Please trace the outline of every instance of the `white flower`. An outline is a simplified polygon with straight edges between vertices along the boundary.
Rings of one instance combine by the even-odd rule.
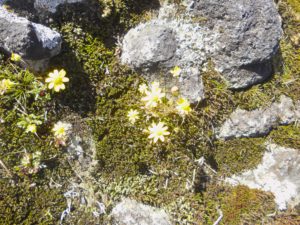
[[[141,84],[140,86],[139,84],[139,89],[138,89],[140,93],[144,94],[148,89],[148,86],[145,84]]]
[[[136,110],[131,109],[128,113],[127,116],[129,120],[133,125],[139,117],[138,115],[139,115],[138,111]]]
[[[167,131],[168,129],[168,128],[166,125],[165,127],[163,122],[159,122],[158,124],[152,123],[152,124],[148,129],[148,130],[150,134],[148,137],[149,139],[153,139],[155,144],[158,140],[162,140],[160,141],[164,142],[165,138],[164,136],[166,136],[170,134],[171,133]]]
[[[65,139],[67,136],[68,131],[72,128],[72,125],[68,123],[65,123],[60,121],[56,123],[53,128],[52,131],[53,132],[55,137],[59,139]]]
[[[192,109],[191,109],[189,101],[185,98],[182,98],[178,99],[176,108],[179,112],[180,114],[185,115],[189,114],[190,113]]]
[[[157,106],[158,104],[162,102],[162,98],[165,97],[165,93],[163,93],[159,87],[159,82],[153,82],[151,85],[151,89],[150,91],[148,90],[145,91],[146,96],[142,98],[142,102],[143,100],[146,104],[146,107],[153,108]]]
[[[179,75],[180,75],[182,71],[180,67],[179,66],[175,66],[171,71],[170,69],[170,73],[174,76],[172,77],[179,77]]]

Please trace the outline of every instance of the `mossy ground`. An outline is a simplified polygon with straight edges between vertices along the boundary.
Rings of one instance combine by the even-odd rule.
[[[86,120],[92,131],[96,145],[99,167],[93,177],[103,185],[94,187],[101,201],[105,203],[109,211],[116,201],[124,195],[155,206],[164,207],[178,224],[212,224],[219,216],[218,209],[222,210],[224,217],[220,224],[260,224],[269,222],[282,224],[286,221],[296,221],[300,218],[288,213],[272,219],[265,216],[276,210],[271,195],[257,190],[251,190],[243,186],[229,187],[219,182],[222,177],[255,167],[260,161],[265,149],[264,144],[268,139],[284,146],[300,149],[299,128],[293,125],[280,127],[264,138],[246,139],[236,139],[224,142],[215,140],[213,130],[219,126],[237,106],[249,110],[274,102],[282,93],[298,101],[300,97],[300,48],[296,36],[300,29],[299,8],[300,4],[296,1],[284,1],[278,6],[282,15],[285,34],[281,43],[281,51],[274,63],[275,74],[269,81],[246,90],[237,92],[229,91],[220,75],[211,68],[203,76],[206,93],[206,100],[194,106],[195,112],[184,120],[176,114],[170,114],[165,120],[171,133],[167,142],[152,146],[142,130],[148,126],[150,122],[140,121],[134,126],[128,123],[126,116],[129,109],[139,107],[140,95],[137,90],[139,84],[144,82],[140,75],[118,64],[119,47],[116,43],[118,35],[122,36],[126,31],[138,23],[151,17],[150,10],[158,8],[158,1],[137,1],[126,0],[117,2],[110,15],[104,19],[101,15],[105,7],[102,1],[91,1],[93,8],[77,10],[71,6],[63,9],[52,25],[62,33],[64,40],[62,53],[52,60],[50,70],[54,68],[65,68],[70,78],[70,83],[64,93],[54,96],[52,101],[45,106],[32,103],[31,110],[36,113],[44,106],[50,112],[48,123],[39,128],[40,139],[25,133],[15,125],[18,116],[11,106],[1,104],[0,117],[6,121],[0,128],[1,151],[0,158],[13,175],[12,179],[5,169],[0,171],[6,179],[0,182],[0,207],[1,211],[0,224],[58,224],[61,212],[67,207],[63,195],[68,184],[67,180],[76,175],[66,160],[65,151],[51,145],[50,125],[71,112],[76,113]],[[42,159],[48,167],[34,176],[25,176],[14,171],[14,167],[19,164],[23,149],[31,152],[40,151],[44,154]],[[217,173],[204,188],[196,160],[203,156]],[[7,60],[1,60],[2,71],[8,70],[11,74],[16,72],[11,69]],[[58,189],[48,187],[51,180],[61,183],[62,187]],[[103,217],[101,224],[109,223],[109,218]],[[80,225],[89,221],[77,220]],[[70,223],[75,224],[77,218],[73,218]],[[179,126],[179,132],[172,131]],[[88,215],[82,218],[92,219]]]

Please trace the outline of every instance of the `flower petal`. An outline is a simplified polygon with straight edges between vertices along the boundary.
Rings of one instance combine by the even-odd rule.
[[[49,83],[48,88],[51,89],[54,87],[54,83]]]

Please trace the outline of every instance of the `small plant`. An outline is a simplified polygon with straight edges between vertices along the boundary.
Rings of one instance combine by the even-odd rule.
[[[37,126],[42,124],[41,117],[42,116],[37,116],[33,114],[28,114],[30,115],[22,115],[20,118],[19,122],[16,124],[20,127],[24,129],[26,133],[32,133],[36,134],[37,130]]]
[[[22,172],[22,174],[35,174],[39,172],[40,170],[46,166],[41,163],[41,152],[39,151],[33,153],[29,153],[25,151],[25,152],[21,160],[21,165],[15,167],[16,170]]]

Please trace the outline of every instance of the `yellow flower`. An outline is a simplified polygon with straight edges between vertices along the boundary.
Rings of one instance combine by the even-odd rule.
[[[59,71],[57,70],[55,70],[51,73],[49,73],[49,77],[45,79],[46,83],[49,83],[48,88],[50,89],[54,89],[55,92],[59,92],[60,90],[64,90],[65,88],[65,82],[69,82],[69,78],[65,77],[66,75],[66,71],[63,69]]]
[[[172,77],[179,77],[179,75],[180,75],[182,70],[181,69],[179,66],[175,66],[171,71],[170,69],[170,73],[174,76]]]
[[[11,59],[10,57],[11,61],[18,62],[22,60],[20,59],[22,59],[20,55],[15,53],[12,53],[11,55]]]
[[[166,125],[165,127],[163,122],[159,122],[158,124],[152,123],[152,124],[148,129],[148,130],[150,134],[148,137],[149,139],[153,139],[155,144],[158,140],[162,140],[160,141],[164,142],[165,138],[164,136],[166,136],[170,134],[171,133],[167,131],[168,129],[168,128]]]
[[[31,124],[27,125],[25,132],[27,133],[31,132],[32,133],[36,133],[37,132],[37,128],[36,124]]]
[[[12,88],[12,87],[15,83],[13,82],[9,79],[3,79],[2,81],[1,79],[0,86],[0,95],[2,95]]]
[[[53,128],[52,131],[53,132],[55,137],[61,139],[65,139],[67,135],[67,132],[71,129],[72,125],[68,123],[65,123],[60,121],[56,123]]]
[[[127,116],[129,120],[133,125],[139,117],[138,114],[139,114],[137,110],[135,110],[131,109],[128,113]]]
[[[165,93],[163,93],[159,87],[159,82],[153,82],[151,85],[151,89],[150,91],[148,90],[145,91],[146,96],[142,98],[142,101],[146,102],[146,107],[153,108],[157,106],[158,104],[162,102],[162,98],[165,97]]]
[[[141,84],[140,86],[139,84],[139,89],[138,89],[140,93],[144,94],[148,89],[148,86],[145,84]]]
[[[179,98],[181,99],[178,99],[176,108],[179,112],[181,114],[186,115],[191,112],[192,108],[191,110],[190,104],[188,100],[184,98]]]

